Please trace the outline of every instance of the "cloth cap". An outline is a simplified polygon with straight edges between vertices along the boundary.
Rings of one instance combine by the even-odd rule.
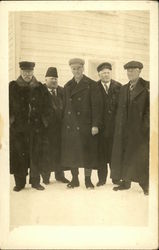
[[[124,65],[124,69],[135,68],[143,69],[141,68],[143,68],[143,64],[141,62],[135,61],[131,61],[129,62]]]
[[[23,70],[33,70],[35,66],[35,63],[33,62],[25,61],[21,61],[23,62],[19,62],[19,67]]]
[[[74,58],[69,60],[69,65],[76,64],[84,65],[85,63],[86,62],[82,59],[78,58]]]
[[[99,72],[104,69],[107,69],[112,70],[112,65],[110,63],[106,62],[103,63],[102,62],[99,66],[98,64],[97,71]]]
[[[46,73],[45,77],[58,77],[57,69],[54,67],[49,67]]]

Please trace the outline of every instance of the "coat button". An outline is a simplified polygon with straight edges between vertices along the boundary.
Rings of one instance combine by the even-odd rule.
[[[113,112],[110,110],[107,112],[110,114]]]
[[[70,101],[72,101],[72,98],[69,98]]]
[[[68,111],[68,114],[71,115],[71,111]]]
[[[22,156],[25,156],[25,153],[23,151]]]
[[[32,107],[32,110],[35,111],[37,109],[34,107]]]
[[[80,115],[80,112],[78,110],[77,115]]]
[[[39,133],[39,129],[34,130],[37,132],[35,133]]]
[[[35,101],[35,97],[31,97],[33,98],[30,100]]]
[[[81,97],[78,97],[78,101],[81,101]]]
[[[70,129],[70,126],[68,124],[67,129]]]
[[[35,118],[34,121],[37,122],[38,122],[38,118]]]
[[[76,129],[79,130],[81,129],[77,126]]]

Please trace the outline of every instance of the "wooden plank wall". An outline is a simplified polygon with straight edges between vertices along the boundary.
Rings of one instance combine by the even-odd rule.
[[[15,66],[15,78],[19,73],[17,66],[19,60],[30,60],[36,62],[35,74],[37,78],[43,82],[46,70],[50,66],[54,66],[58,68],[59,76],[59,84],[64,85],[72,76],[68,64],[68,60],[73,57],[80,57],[84,58],[86,62],[85,69],[86,74],[96,80],[98,79],[96,68],[99,63],[105,61],[110,61],[113,65],[113,78],[123,83],[123,84],[127,82],[127,78],[126,73],[123,69],[123,65],[130,60],[138,60],[143,62],[144,66],[142,75],[145,79],[149,79],[149,13],[146,11],[94,12],[89,11],[75,12],[55,11],[53,12],[24,12],[14,13],[15,26],[19,28],[14,29],[14,34],[9,33],[9,36],[16,37],[16,43],[15,54],[16,58],[14,68]],[[12,44],[10,44],[10,51],[12,51]],[[10,20],[10,26],[12,23]]]

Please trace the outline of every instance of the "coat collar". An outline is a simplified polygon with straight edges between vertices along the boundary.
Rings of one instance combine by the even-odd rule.
[[[19,76],[17,80],[16,81],[19,86],[24,87],[38,87],[39,86],[39,82],[37,80],[33,75],[33,77],[30,83],[25,82],[22,77],[23,76]]]
[[[81,91],[85,89],[89,88],[89,83],[87,78],[84,74],[83,77],[80,81],[73,89],[71,92],[71,96],[72,96]],[[75,81],[74,77],[71,82],[72,82],[72,86],[74,84],[76,84]]]
[[[62,94],[63,88],[60,86],[58,86],[57,89],[57,95],[58,95]],[[43,85],[45,89],[45,92],[50,94],[51,96],[51,93],[50,93],[46,84],[45,82]]]
[[[139,78],[134,89],[132,93],[132,99],[136,98],[145,88],[144,84],[143,83],[143,79],[141,78]],[[128,87],[130,87],[130,81],[128,84]]]

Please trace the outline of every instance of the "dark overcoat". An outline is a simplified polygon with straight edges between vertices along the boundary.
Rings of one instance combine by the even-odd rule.
[[[116,125],[112,156],[112,165],[111,178],[116,179],[122,179],[127,181],[142,182],[148,182],[149,170],[149,82],[141,78],[140,77],[132,93],[132,97],[130,100],[130,83],[122,86],[119,99],[119,103],[116,120]]]
[[[112,79],[111,78],[109,89],[107,94],[100,80],[97,83],[101,92],[102,98],[102,125],[101,130],[99,136],[99,163],[101,167],[105,167],[106,163],[110,163],[111,159],[112,148],[113,142],[114,133],[115,125],[115,121],[118,104],[118,101],[120,89],[122,85],[118,82]]]
[[[98,144],[99,134],[94,136],[91,133],[91,127],[101,127],[101,101],[100,92],[97,83],[92,80],[84,75],[80,82],[77,84],[74,79],[70,80],[64,87],[64,114],[62,128],[62,151],[61,158],[62,166],[66,168],[70,167],[71,168],[83,167],[86,168],[98,168]]]
[[[28,120],[29,110],[29,90],[28,85],[25,84],[20,82],[21,77],[20,77],[15,81],[10,82],[9,87],[9,108],[10,130],[10,173],[16,175],[23,176],[27,175],[28,168],[30,163],[29,159],[29,124]]]
[[[61,167],[60,161],[61,151],[61,126],[62,122],[63,104],[63,87],[58,86],[56,90],[57,90],[57,95],[51,94],[48,89],[46,85],[43,86],[45,86],[44,91],[44,102],[47,106],[44,108],[49,110],[49,115],[47,115],[46,119],[47,123],[47,126],[45,130],[45,134],[48,148],[46,151],[46,154],[48,158],[48,164],[46,167],[47,170],[52,171],[56,171],[60,169]]]
[[[43,84],[37,81],[34,76],[32,80],[29,84],[24,81],[21,76],[15,81],[12,81],[9,86],[10,118],[10,166],[11,174],[22,175],[26,175],[29,167],[31,170],[32,176],[35,176],[45,168],[47,160],[48,160],[45,154],[45,148],[47,148],[47,142],[45,139],[45,134],[44,132],[47,125],[47,118],[49,115],[49,110],[45,108],[49,106],[43,101],[44,92],[44,88]]]

